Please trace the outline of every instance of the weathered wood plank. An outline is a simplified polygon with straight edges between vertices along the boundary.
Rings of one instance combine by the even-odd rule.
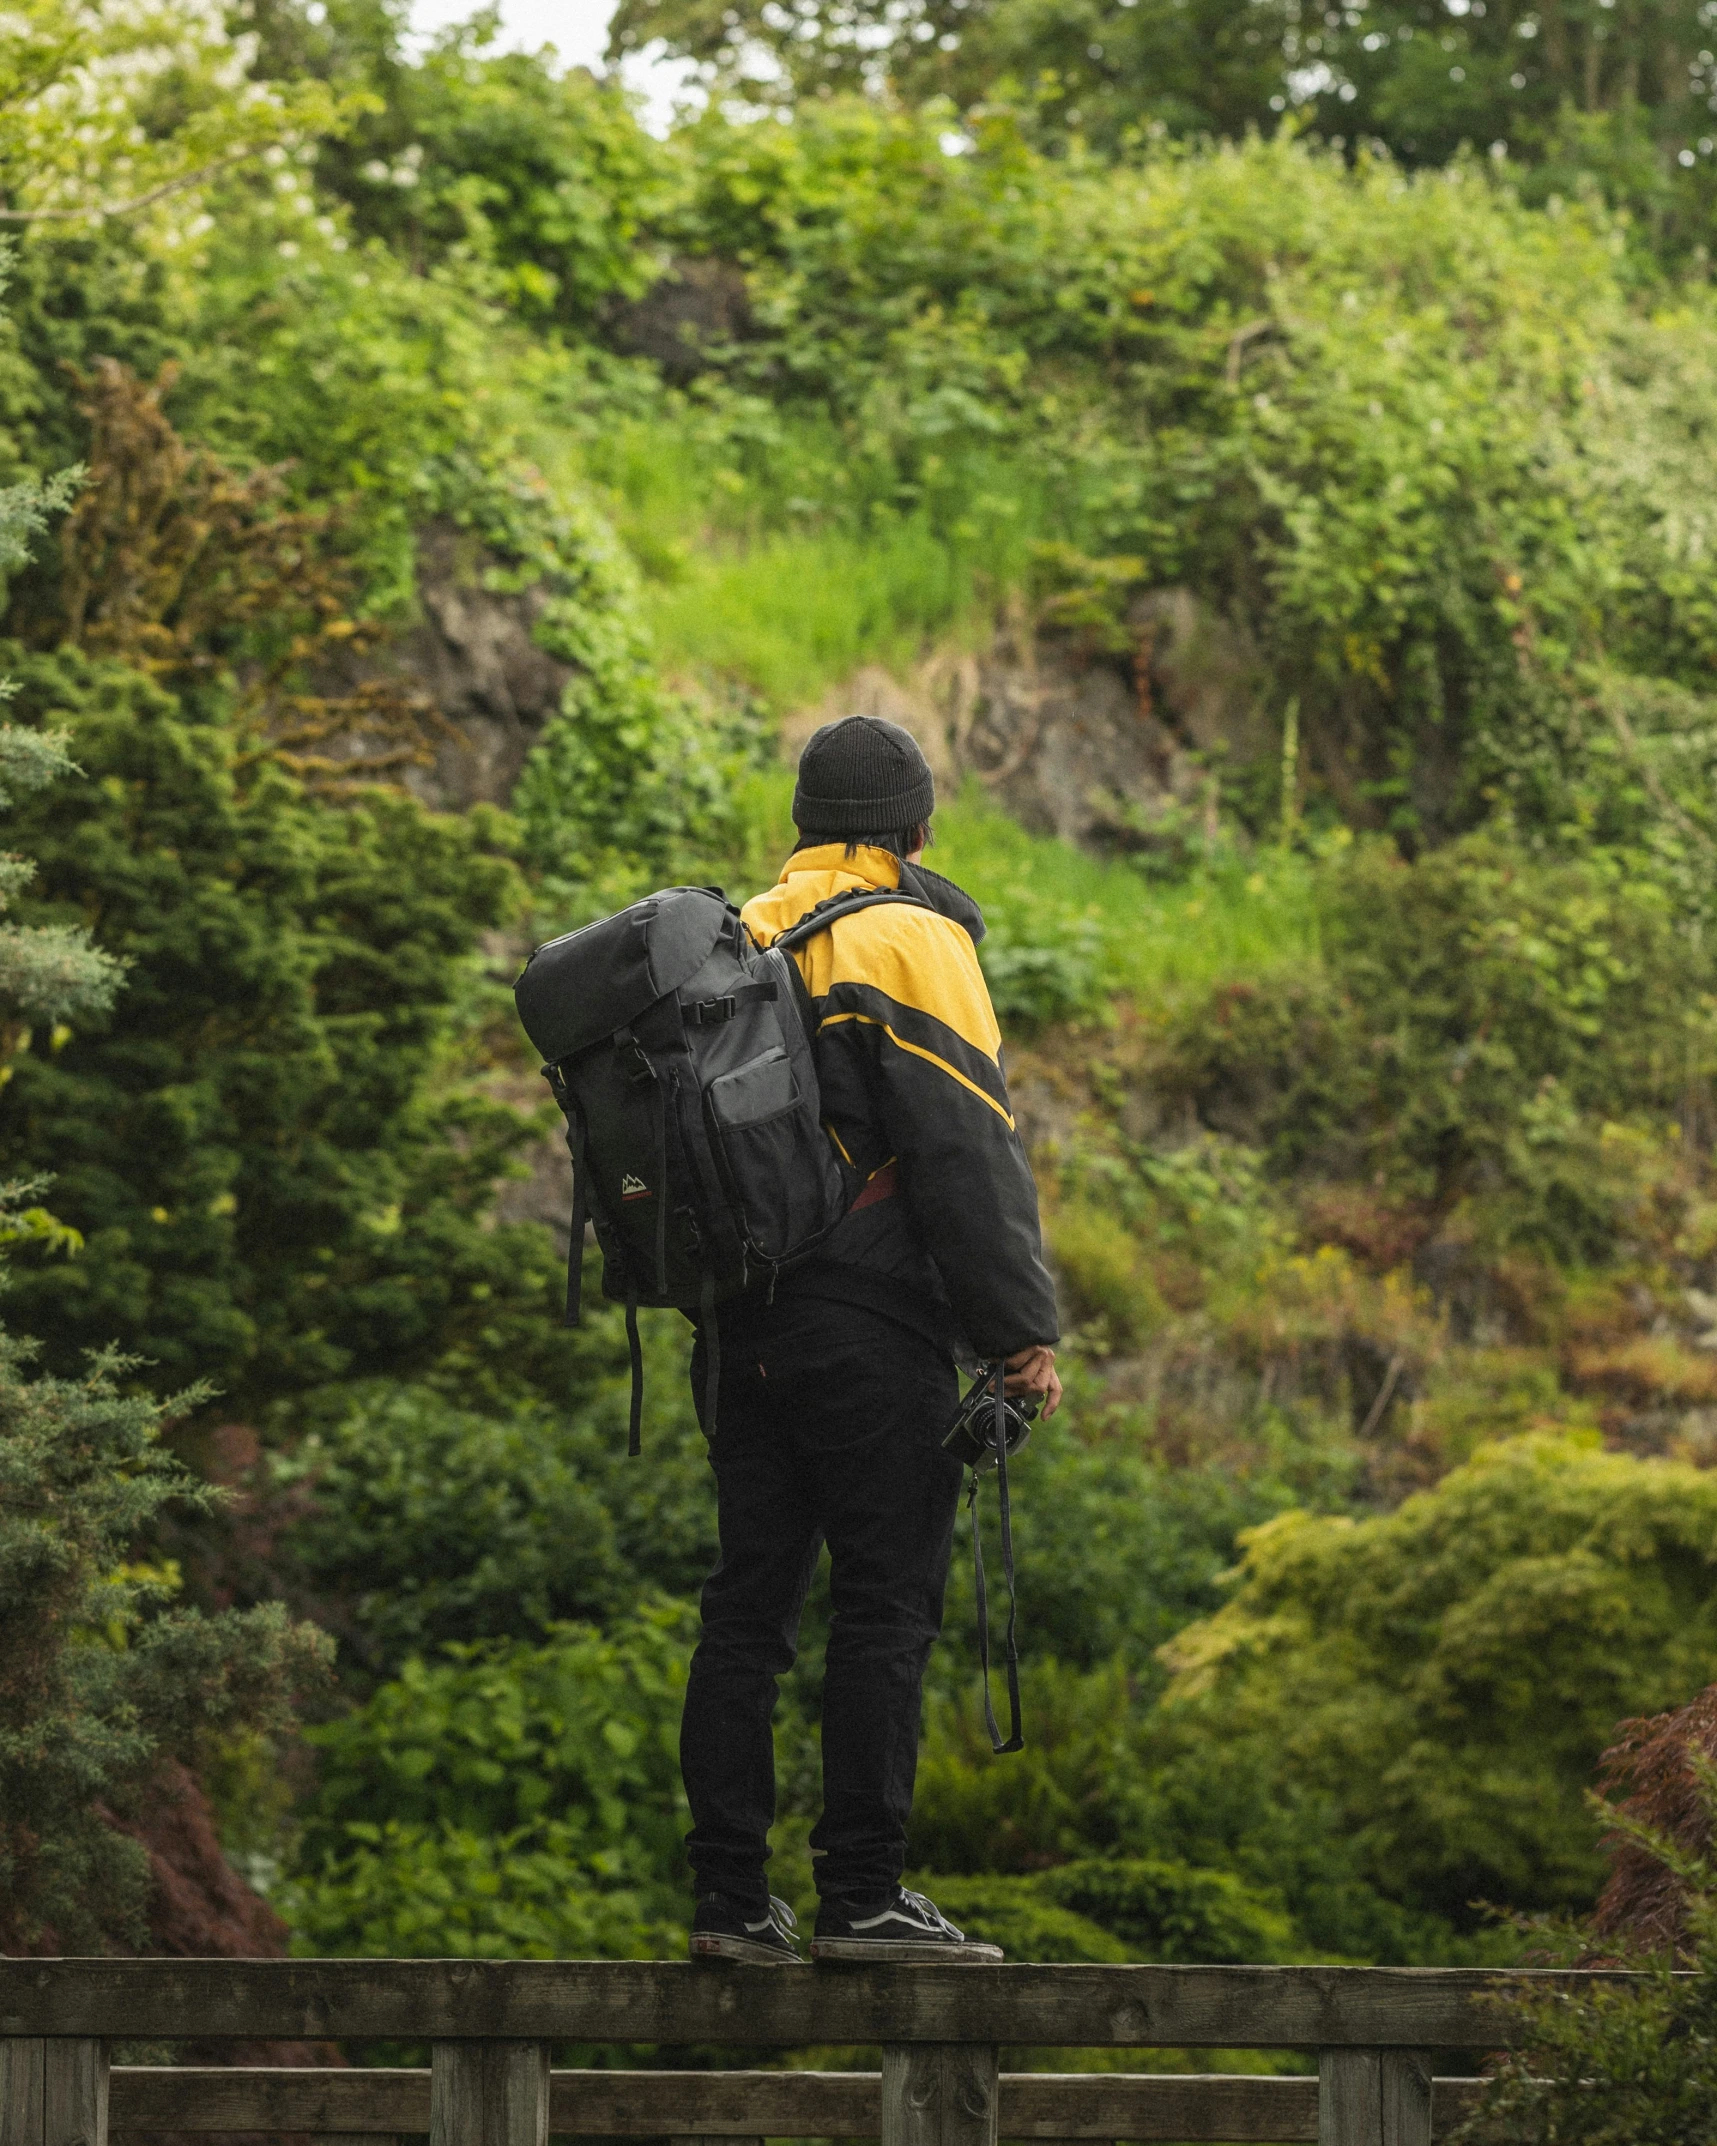
[[[1570,1973],[1546,1970],[1506,1978],[1459,1969],[1016,1966],[856,1968],[758,1977],[743,1970],[648,1962],[220,1961],[0,1960],[0,2036],[54,2034],[137,2039],[485,2039],[766,2046],[955,2042],[1066,2046],[1492,2048],[1505,2040],[1509,2025],[1493,1996],[1498,1983]]]
[[[0,2146],[42,2146],[44,2115],[44,2047],[40,2037],[0,2039]]]
[[[1325,2051],[1320,2055],[1317,2138],[1320,2146],[1382,2146],[1383,2134],[1381,2066],[1377,2050],[1339,2049]]]
[[[1318,2084],[1314,2078],[1179,2074],[1003,2074],[1001,2081],[1000,2131],[1005,2140],[1220,2140],[1236,2146],[1253,2141],[1316,2141]]]
[[[425,2134],[429,2129],[430,2074],[427,2069],[370,2069],[178,2067],[120,2067],[110,2074],[110,2129],[122,2133],[161,2131],[308,2132],[320,2137]]]
[[[1433,2092],[1430,2059],[1423,2051],[1392,2049],[1380,2052],[1381,2128],[1382,2146],[1433,2146]]]
[[[550,2132],[558,2136],[874,2138],[881,2122],[878,2073],[573,2071],[550,2074]],[[1316,2080],[1223,2075],[1025,2074],[1001,2076],[1001,2134],[1009,2140],[1124,2139],[1316,2140]],[[362,2070],[121,2068],[113,2074],[112,2126],[117,2131],[292,2131],[374,2138],[425,2133],[430,2123],[428,2071]]]
[[[101,2041],[85,2038],[55,2038],[44,2042],[43,2114],[43,2146],[107,2146],[109,2095],[109,2067],[106,2046]]]
[[[881,2121],[878,2073],[562,2071],[550,2074],[550,2133],[602,2137],[700,2137],[742,2142],[753,2137],[876,2138]],[[429,2130],[429,2071],[121,2067],[112,2074],[110,2121],[116,2132],[308,2132],[326,2146],[339,2139],[383,2146],[389,2137],[421,2136]],[[1312,2078],[1233,2075],[1002,2074],[999,2128],[1004,2140],[1194,2140],[1312,2142],[1318,2138],[1318,2081]],[[1442,2078],[1433,2087],[1436,2135],[1446,2135],[1469,2111],[1483,2087],[1478,2080]]]
[[[899,2045],[884,2047],[880,2080],[880,2146],[996,2146],[999,2102],[998,2051],[992,2046],[958,2043],[942,2045]]]
[[[1486,2082],[1480,2078],[1454,2077],[1436,2077],[1432,2083],[1433,2138],[1446,2137],[1477,2109],[1485,2089]]]
[[[549,2099],[548,2049],[544,2043],[511,2040],[474,2043],[448,2040],[433,2045],[429,2118],[430,2146],[547,2146]]]

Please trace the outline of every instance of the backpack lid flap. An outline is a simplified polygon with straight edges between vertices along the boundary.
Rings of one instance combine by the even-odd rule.
[[[712,954],[733,911],[721,893],[696,887],[665,890],[614,915],[536,948],[515,986],[515,1004],[528,1037],[548,1064],[563,1060],[639,1018],[653,1003],[679,989]]]

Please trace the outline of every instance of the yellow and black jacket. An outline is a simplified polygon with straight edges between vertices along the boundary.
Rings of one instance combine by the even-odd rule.
[[[889,902],[841,918],[794,952],[815,1008],[817,1066],[826,1125],[863,1189],[821,1256],[781,1286],[863,1303],[986,1360],[1059,1338],[1053,1286],[1043,1263],[1035,1184],[1012,1116],[1001,1063],[1000,1035],[970,931],[951,915]],[[743,918],[763,946],[826,898],[851,889],[904,887],[937,901],[935,875],[917,875],[885,849],[834,841],[794,852],[776,885],[744,906]]]

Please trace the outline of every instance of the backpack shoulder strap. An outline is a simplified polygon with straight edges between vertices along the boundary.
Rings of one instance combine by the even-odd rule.
[[[828,897],[775,937],[770,945],[790,953],[842,918],[867,908],[889,904],[910,906],[936,913],[931,904],[906,892],[889,889],[854,889]]]

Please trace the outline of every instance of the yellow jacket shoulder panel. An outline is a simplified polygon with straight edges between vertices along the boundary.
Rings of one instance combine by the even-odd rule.
[[[795,957],[812,998],[822,1000],[839,984],[866,985],[901,1006],[939,1021],[968,1045],[993,1060],[999,1059],[1001,1037],[974,945],[966,930],[953,920],[914,905],[888,903],[857,911],[796,950]],[[796,872],[746,904],[741,915],[756,939],[766,945],[820,902],[838,893],[874,886],[880,874],[849,869]],[[864,851],[866,861],[879,853]]]

